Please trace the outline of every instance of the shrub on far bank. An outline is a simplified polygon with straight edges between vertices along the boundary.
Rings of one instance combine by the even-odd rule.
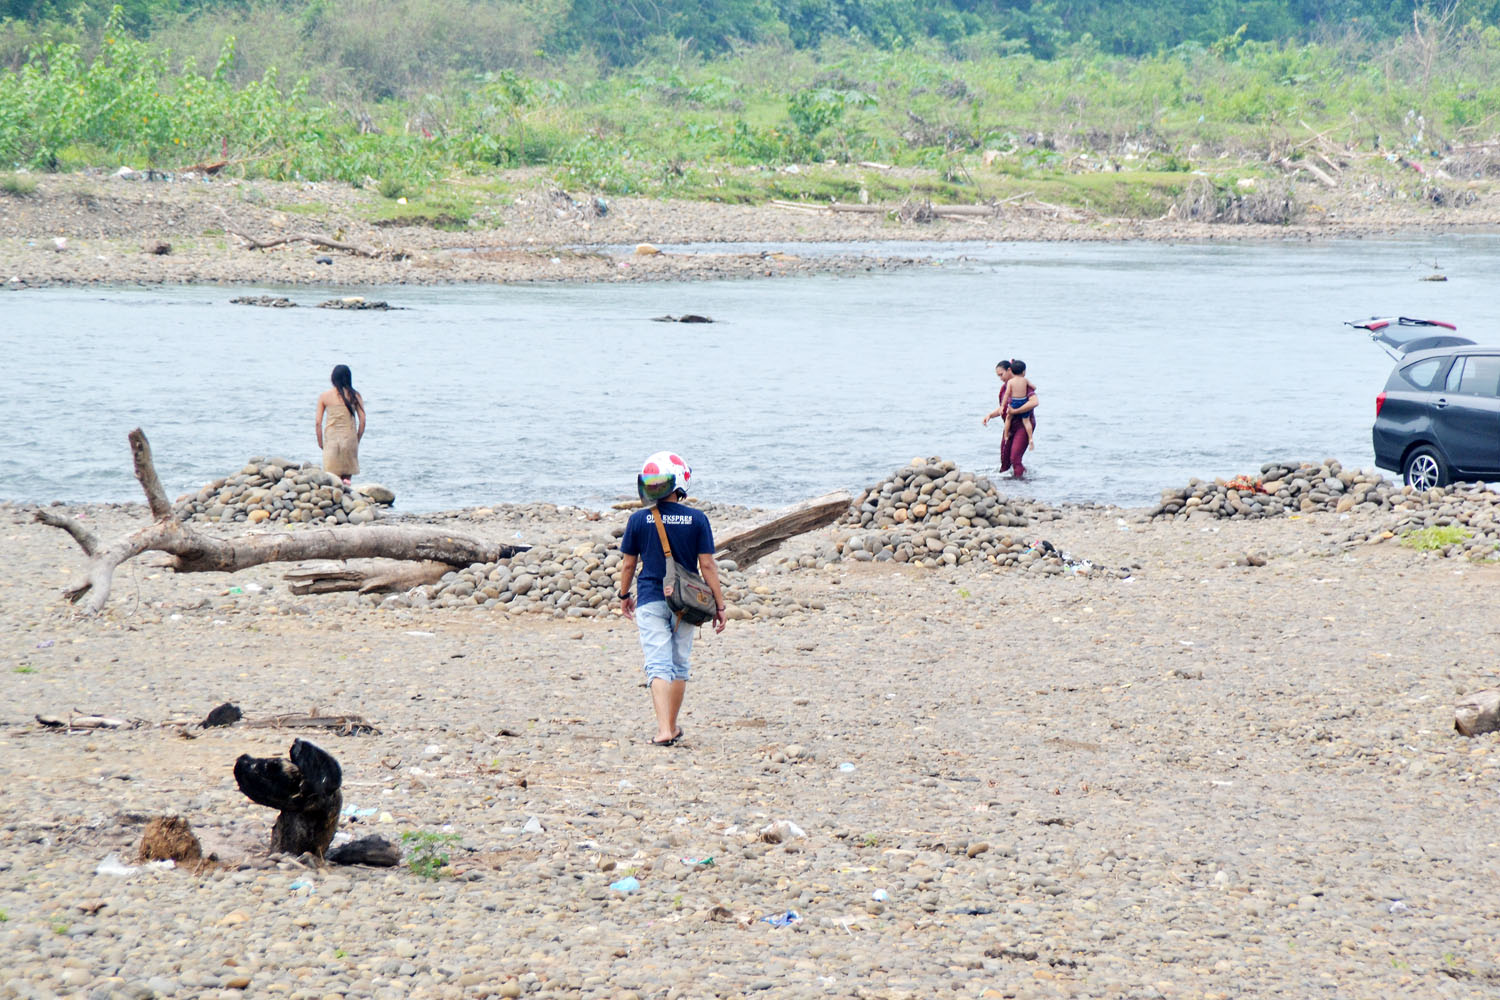
[[[19,173],[0,173],[0,194],[21,197],[30,196],[36,192],[38,184],[37,180],[30,175]]]

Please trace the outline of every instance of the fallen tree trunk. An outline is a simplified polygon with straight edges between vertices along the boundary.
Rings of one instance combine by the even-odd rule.
[[[773,551],[789,538],[831,524],[848,511],[853,501],[847,492],[839,491],[796,504],[778,513],[768,522],[721,540],[717,548],[716,557],[732,559],[741,570]]]
[[[351,525],[223,539],[199,533],[177,521],[156,474],[149,444],[139,427],[129,433],[136,475],[147,497],[154,521],[137,531],[103,544],[73,519],[44,510],[37,512],[36,520],[70,532],[90,558],[83,575],[63,590],[65,596],[75,603],[90,593],[84,610],[97,614],[108,600],[114,570],[126,560],[147,551],[160,551],[176,557],[168,567],[178,572],[233,572],[269,562],[374,558],[436,562],[459,567],[511,557],[529,547],[506,545],[459,535],[426,525]]]

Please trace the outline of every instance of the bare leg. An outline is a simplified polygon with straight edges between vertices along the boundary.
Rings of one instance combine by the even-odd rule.
[[[687,681],[659,679],[652,679],[650,688],[658,729],[654,742],[663,743],[676,739],[680,734],[677,720],[685,695]]]
[[[1028,415],[1025,420],[1028,434],[1027,451],[1034,450],[1035,444],[1034,419]]]

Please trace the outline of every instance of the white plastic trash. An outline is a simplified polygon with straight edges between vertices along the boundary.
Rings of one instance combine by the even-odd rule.
[[[139,869],[136,867],[124,865],[116,853],[110,853],[100,862],[96,869],[97,874],[125,877],[135,874]]]

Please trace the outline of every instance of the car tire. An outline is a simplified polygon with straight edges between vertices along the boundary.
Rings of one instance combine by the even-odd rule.
[[[1440,454],[1433,447],[1424,445],[1413,450],[1407,455],[1403,465],[1403,479],[1405,484],[1423,490],[1435,487],[1447,486],[1450,481],[1450,473]]]

